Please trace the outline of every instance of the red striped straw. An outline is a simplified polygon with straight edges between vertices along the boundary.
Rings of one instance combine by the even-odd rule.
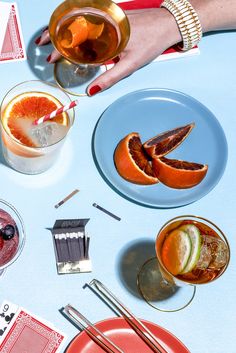
[[[70,103],[55,110],[49,114],[46,115],[37,119],[33,122],[33,125],[38,125],[44,122],[52,119],[58,115],[63,113],[70,109],[71,109],[78,105],[78,100],[75,100]]]

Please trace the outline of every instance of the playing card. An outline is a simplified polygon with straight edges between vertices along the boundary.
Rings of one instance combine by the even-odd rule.
[[[4,2],[0,2],[0,53],[1,51],[4,40],[6,31],[9,18],[11,10],[11,4],[9,3]]]
[[[14,316],[17,311],[18,307],[18,305],[12,303],[6,300],[4,300],[0,307],[0,338],[3,336],[6,331],[7,328]]]
[[[23,37],[21,29],[20,19],[19,17],[17,5],[16,3],[10,3],[10,13],[8,13],[8,8],[6,8],[3,2],[0,2],[0,12],[3,7],[5,10],[0,17],[0,63],[12,61],[21,61],[26,59],[26,55]],[[1,46],[1,38],[5,38],[3,40]]]
[[[0,353],[55,353],[59,351],[65,338],[65,335],[47,323],[33,315],[24,309],[20,308],[16,314],[12,322],[7,331],[7,333],[0,345]]]

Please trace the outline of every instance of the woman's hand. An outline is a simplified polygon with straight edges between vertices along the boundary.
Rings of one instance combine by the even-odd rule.
[[[93,95],[110,87],[120,80],[129,75],[141,67],[145,65],[161,54],[169,47],[181,40],[181,37],[175,21],[172,15],[166,9],[145,9],[141,10],[126,11],[130,23],[131,33],[129,41],[126,47],[119,57],[114,60],[115,64],[113,68],[105,72],[99,76],[92,82],[88,86],[87,91],[90,96]],[[47,44],[50,40],[48,30],[45,30],[40,38],[36,39],[36,44],[41,45]],[[49,63],[55,63],[60,57],[58,50],[54,50],[47,59]]]
[[[90,96],[102,90],[104,90],[110,87],[125,77],[131,74],[141,67],[147,64],[161,54],[168,48],[179,41],[181,41],[181,37],[175,21],[169,12],[164,9],[148,9],[144,10],[126,11],[130,23],[131,33],[129,41],[126,47],[119,57],[113,68],[100,75],[88,86],[87,91]]]
[[[98,77],[87,87],[87,91],[90,96],[108,88],[123,78],[131,74],[136,70],[145,65],[161,54],[169,47],[181,41],[181,36],[174,18],[165,8],[153,8],[138,10],[126,11],[130,23],[131,31],[131,36],[126,48],[114,62],[116,62],[115,66]],[[202,27],[204,33],[210,31],[226,29],[236,29],[236,0],[225,0],[222,6],[222,0],[189,0],[198,14]],[[36,44],[41,45],[48,43],[50,40],[48,31],[46,29],[40,38],[36,39]],[[61,56],[55,49],[47,59],[49,63],[55,62]]]

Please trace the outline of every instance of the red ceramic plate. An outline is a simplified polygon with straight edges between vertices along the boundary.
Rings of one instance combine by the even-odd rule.
[[[135,332],[123,318],[112,318],[97,323],[95,326],[101,330],[108,337],[119,347],[126,353],[154,353],[147,345]],[[143,320],[142,320],[152,333],[156,336],[160,343],[166,349],[168,353],[191,353],[187,348],[182,342],[169,332],[161,327],[153,323]],[[104,353],[104,350],[97,345],[86,333],[87,332],[82,332],[74,338],[74,339],[67,348],[66,353]]]

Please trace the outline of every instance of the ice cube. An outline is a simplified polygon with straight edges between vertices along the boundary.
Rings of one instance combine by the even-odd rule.
[[[195,268],[198,269],[203,270],[207,269],[212,259],[211,253],[211,249],[205,243],[205,237],[203,234],[203,244],[201,248],[200,256]]]
[[[203,239],[203,245],[202,245],[200,257],[196,267],[199,269],[204,269],[208,268],[214,270],[218,270],[225,266],[227,264],[229,255],[228,248],[224,241],[218,238],[212,236],[202,235]]]
[[[211,248],[212,258],[210,265],[209,263],[209,268],[214,269],[220,269],[226,265],[228,261],[229,253],[228,248],[225,242],[218,238],[213,237],[209,237],[211,238],[211,242],[209,243]]]
[[[55,143],[62,139],[66,134],[68,127],[56,123],[56,122],[49,121],[35,126],[31,126],[30,130],[30,134],[31,138],[35,144],[39,147],[46,147]]]

